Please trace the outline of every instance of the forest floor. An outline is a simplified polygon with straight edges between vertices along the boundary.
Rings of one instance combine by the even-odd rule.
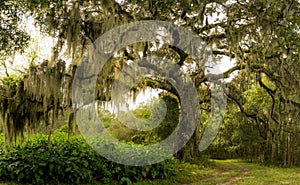
[[[205,167],[201,165],[191,164],[187,163],[183,163],[177,164],[176,173],[177,175],[171,178],[164,180],[152,180],[141,182],[134,183],[134,185],[278,185],[282,184],[300,185],[300,168],[286,168],[270,167],[257,164],[253,163],[248,163],[243,161],[237,160],[213,160],[211,167]],[[9,185],[7,184],[0,184],[1,185]]]
[[[237,160],[214,160],[212,167],[205,167],[197,165],[186,164],[182,164],[178,165],[177,174],[173,179],[154,181],[143,182],[135,183],[135,185],[154,185],[158,184],[169,185],[169,184],[176,185],[236,185],[234,184],[243,185],[270,185],[287,184],[300,185],[300,168],[287,168],[269,167]]]

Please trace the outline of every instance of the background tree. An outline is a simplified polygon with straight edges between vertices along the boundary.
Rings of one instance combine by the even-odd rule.
[[[2,66],[6,76],[9,76],[8,65],[10,64],[7,62],[13,62],[13,57],[16,52],[23,52],[29,42],[29,35],[21,27],[22,23],[22,19],[25,15],[23,10],[19,8],[19,2],[15,1],[2,1],[0,4],[0,12],[1,10],[0,19],[0,65]]]

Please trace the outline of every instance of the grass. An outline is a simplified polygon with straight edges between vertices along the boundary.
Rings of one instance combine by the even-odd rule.
[[[212,185],[226,183],[232,184],[247,185],[272,185],[287,184],[300,185],[300,168],[283,168],[263,166],[258,164],[250,163],[238,160],[214,160],[212,167],[206,167],[184,163],[178,164],[177,169],[177,174],[174,178],[165,180],[147,181],[135,183],[135,185],[156,185],[160,184],[165,185],[178,185],[182,184],[205,185]]]
[[[186,163],[181,163],[177,164],[175,168],[176,168],[177,175],[175,176],[171,179],[161,180],[157,180],[151,181],[149,180],[141,182],[135,183],[135,185],[168,185],[170,184],[175,185],[188,184],[197,182],[201,182],[202,185],[205,182],[209,183],[210,180],[215,176],[224,171],[228,168],[228,165],[223,164],[218,161],[212,161],[212,162],[209,167],[205,167],[201,165],[192,164]]]
[[[248,163],[243,163],[248,169],[249,167],[249,174],[242,179],[241,178],[240,184],[254,185],[262,185],[266,184],[270,185],[287,184],[300,184],[300,168],[287,168],[269,167]]]
[[[199,165],[186,163],[182,163],[176,164],[177,175],[172,178],[164,180],[149,180],[135,183],[134,185],[180,185],[184,184],[201,185],[212,185],[226,183],[232,184],[247,185],[272,185],[287,184],[300,185],[300,168],[286,168],[270,167],[252,163],[248,163],[243,161],[237,160],[214,160],[209,167],[204,167],[203,165]],[[9,185],[3,183],[1,185]]]

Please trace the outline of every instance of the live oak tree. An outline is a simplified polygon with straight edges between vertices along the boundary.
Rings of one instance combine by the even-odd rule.
[[[21,27],[22,15],[23,17],[25,12],[19,8],[19,2],[15,1],[0,1],[0,8],[1,11],[0,16],[0,58],[1,74],[4,74],[5,78],[1,78],[0,85],[1,83],[0,92],[1,92],[0,101],[1,116],[3,124],[8,126],[6,131],[7,135],[7,140],[12,140],[12,136],[16,136],[19,134],[24,134],[21,132],[23,125],[16,124],[12,125],[10,123],[14,120],[20,119],[16,114],[19,105],[15,104],[16,94],[17,93],[21,83],[21,81],[16,75],[10,74],[8,65],[13,62],[14,55],[18,52],[22,53],[29,43],[29,34],[24,31]]]
[[[16,97],[23,96],[20,106],[27,106],[26,101],[35,102],[37,107],[33,113],[38,111],[45,122],[49,122],[49,116],[54,125],[59,110],[66,110],[72,106],[71,88],[74,72],[82,60],[83,54],[89,45],[105,32],[119,25],[141,20],[162,20],[172,22],[187,28],[204,40],[216,56],[226,56],[235,60],[235,66],[221,75],[210,74],[210,78],[217,79],[223,76],[227,78],[234,72],[238,70],[238,77],[233,81],[227,84],[226,93],[230,102],[227,107],[236,106],[241,113],[255,124],[254,128],[258,131],[265,147],[261,152],[266,154],[264,160],[273,161],[279,157],[283,164],[291,165],[300,162],[296,157],[299,151],[297,140],[298,129],[297,125],[299,102],[297,95],[299,83],[299,50],[299,2],[295,0],[282,1],[278,0],[267,1],[263,0],[248,1],[244,0],[235,1],[219,0],[212,1],[186,0],[173,1],[169,0],[159,1],[139,1],[135,0],[113,1],[104,0],[98,1],[71,0],[24,0],[19,3],[19,9],[30,13],[41,27],[41,30],[58,39],[57,44],[53,51],[53,56],[51,60],[40,65],[30,67],[27,74],[24,78],[24,87],[19,90]],[[110,101],[111,95],[109,89],[123,67],[127,65],[126,61],[138,59],[141,52],[144,57],[155,54],[166,56],[183,68],[187,67],[191,69],[185,74],[191,77],[200,97],[201,109],[210,111],[210,85],[202,65],[197,65],[194,69],[188,66],[196,61],[184,51],[174,47],[165,45],[158,47],[153,51],[152,46],[160,43],[152,43],[148,42],[132,44],[118,52],[118,57],[113,58],[106,63],[103,70],[99,73],[96,94],[96,100],[103,102]],[[147,87],[159,88],[174,94],[180,100],[174,87],[164,79],[150,78],[145,78],[142,83],[137,84],[133,89],[133,96]],[[266,98],[262,98],[259,105],[268,104],[262,111],[260,106],[255,109],[249,109],[251,103],[246,92],[250,92],[254,85],[260,88]],[[64,62],[57,57],[64,47],[67,47],[66,55],[73,60],[67,71]],[[198,148],[196,138],[201,136],[195,134],[188,146]],[[202,132],[205,126],[201,120],[198,130]],[[211,15],[218,16],[218,20],[212,21]],[[70,116],[70,126],[72,121],[73,112]],[[5,100],[10,97],[3,95]],[[38,117],[30,114],[29,117]],[[4,14],[10,15],[10,11]],[[4,114],[8,113],[3,109]],[[16,102],[11,100],[11,104]]]

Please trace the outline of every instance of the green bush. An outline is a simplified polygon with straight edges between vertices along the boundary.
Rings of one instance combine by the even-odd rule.
[[[57,128],[57,132],[69,133],[68,132],[69,128],[68,124],[66,124],[62,125],[58,130]]]
[[[79,137],[74,137],[68,142],[66,133],[60,132],[54,132],[52,144],[48,147],[47,136],[40,134],[37,135],[29,141],[22,147],[7,148],[5,151],[0,151],[0,181],[11,182],[16,182],[42,184],[48,183],[53,184],[63,183],[72,184],[80,184],[96,182],[107,183],[127,184],[131,182],[145,180],[143,179],[165,178],[173,173],[173,166],[174,160],[171,159],[164,162],[149,166],[136,167],[126,166],[109,161],[98,154],[87,145],[83,138]]]

